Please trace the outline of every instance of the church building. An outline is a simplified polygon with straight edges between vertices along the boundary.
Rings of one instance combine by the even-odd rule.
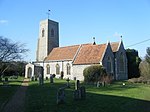
[[[121,80],[128,79],[127,65],[127,61],[126,52],[124,48],[123,41],[121,40],[118,42],[109,42],[101,44],[91,43],[76,45],[69,46],[59,47],[59,23],[48,19],[40,22],[39,35],[37,46],[36,58],[36,62],[29,63],[26,65],[25,76],[26,78],[37,77],[38,77],[42,70],[43,72],[44,78],[48,77],[49,78],[51,74],[55,74],[56,78],[60,78],[61,74],[63,74],[64,78],[68,78],[74,80],[74,79],[79,80],[84,80],[83,71],[86,67],[96,64],[97,64],[101,65],[105,67],[108,74],[112,74],[115,81],[116,80]]]

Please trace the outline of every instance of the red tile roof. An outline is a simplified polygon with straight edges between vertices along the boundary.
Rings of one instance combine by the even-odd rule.
[[[117,52],[119,47],[119,44],[121,43],[117,42],[114,42],[110,43],[110,44],[113,52]]]
[[[47,57],[46,60],[73,60],[74,57],[80,45],[75,45],[73,46],[59,47],[53,49]]]
[[[62,47],[58,47],[53,49],[47,57],[46,60],[54,61],[67,60],[72,60],[73,62],[73,64],[96,64],[100,63],[101,59],[102,61],[103,55],[107,46],[107,44],[94,45],[92,44],[81,44],[83,45],[78,45]],[[114,43],[110,43],[113,53],[114,52],[118,51],[118,48],[120,43],[118,42],[112,42]]]
[[[107,45],[105,44],[95,45],[92,44],[88,45],[82,45],[82,46],[78,54],[73,63],[74,64],[96,64],[100,63],[100,61],[103,56],[103,54]]]

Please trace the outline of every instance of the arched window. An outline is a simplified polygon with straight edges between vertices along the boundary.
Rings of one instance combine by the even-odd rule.
[[[71,67],[69,63],[68,62],[66,66],[67,68],[67,75],[70,75],[71,74],[70,70],[71,72]]]
[[[112,72],[112,61],[111,57],[108,57],[107,62],[107,72],[110,73]]]
[[[60,68],[59,64],[56,64],[56,74],[60,74]]]
[[[45,31],[43,27],[42,32],[42,37],[44,37],[44,36]]]
[[[47,74],[50,74],[50,65],[48,63],[46,67],[47,69]]]
[[[54,37],[54,31],[55,30],[51,29],[51,37]]]
[[[120,54],[119,63],[120,67],[120,71],[124,71],[124,65],[125,67],[124,63],[125,64],[124,60],[124,56],[122,52]]]

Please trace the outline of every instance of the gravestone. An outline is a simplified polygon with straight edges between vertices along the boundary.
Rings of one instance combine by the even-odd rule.
[[[35,77],[35,81],[37,81],[37,77]]]
[[[50,83],[54,83],[53,79],[53,75],[51,75],[50,78]]]
[[[74,100],[86,99],[86,91],[84,86],[80,87],[77,91],[76,89],[73,94],[74,94]]]
[[[77,90],[75,90],[73,94],[74,97],[72,98],[75,100],[79,100],[79,91]]]
[[[67,87],[70,88],[70,82],[69,84],[70,79],[68,77],[66,81],[67,81]]]
[[[31,77],[31,81],[34,81],[34,77]]]
[[[43,79],[42,74],[39,74],[39,85],[42,85],[43,83]]]
[[[65,95],[64,88],[59,88],[57,92],[57,104],[63,104],[65,101]]]
[[[80,86],[81,98],[82,99],[86,99],[86,91],[84,86],[82,86],[81,88]]]
[[[85,99],[86,97],[86,91],[84,86],[81,86],[80,88],[80,81],[78,79],[75,84],[74,98],[74,100],[76,100]]]
[[[106,84],[105,85],[105,81],[104,82],[103,80],[102,85],[104,88]]]
[[[98,81],[96,86],[98,87],[102,86],[102,82]]]
[[[48,80],[48,77],[46,77],[46,80]]]
[[[65,72],[61,71],[61,75],[60,78],[63,79],[64,75],[64,73]]]
[[[80,81],[78,79],[75,83],[75,90],[78,90],[80,86]]]
[[[7,86],[9,82],[7,76],[5,79],[4,77],[3,85],[6,85]]]

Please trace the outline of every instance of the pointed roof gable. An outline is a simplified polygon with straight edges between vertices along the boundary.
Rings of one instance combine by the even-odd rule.
[[[113,52],[117,52],[119,50],[120,42],[111,42],[110,44]]]
[[[100,59],[101,61],[103,57],[103,55],[107,46],[107,44],[94,45],[92,44],[88,44],[86,45],[82,45],[79,52],[74,61],[73,64],[96,64],[100,63]]]
[[[47,57],[46,60],[56,61],[57,60],[73,60],[74,57],[80,45],[75,45],[73,46],[59,47],[53,49]]]

